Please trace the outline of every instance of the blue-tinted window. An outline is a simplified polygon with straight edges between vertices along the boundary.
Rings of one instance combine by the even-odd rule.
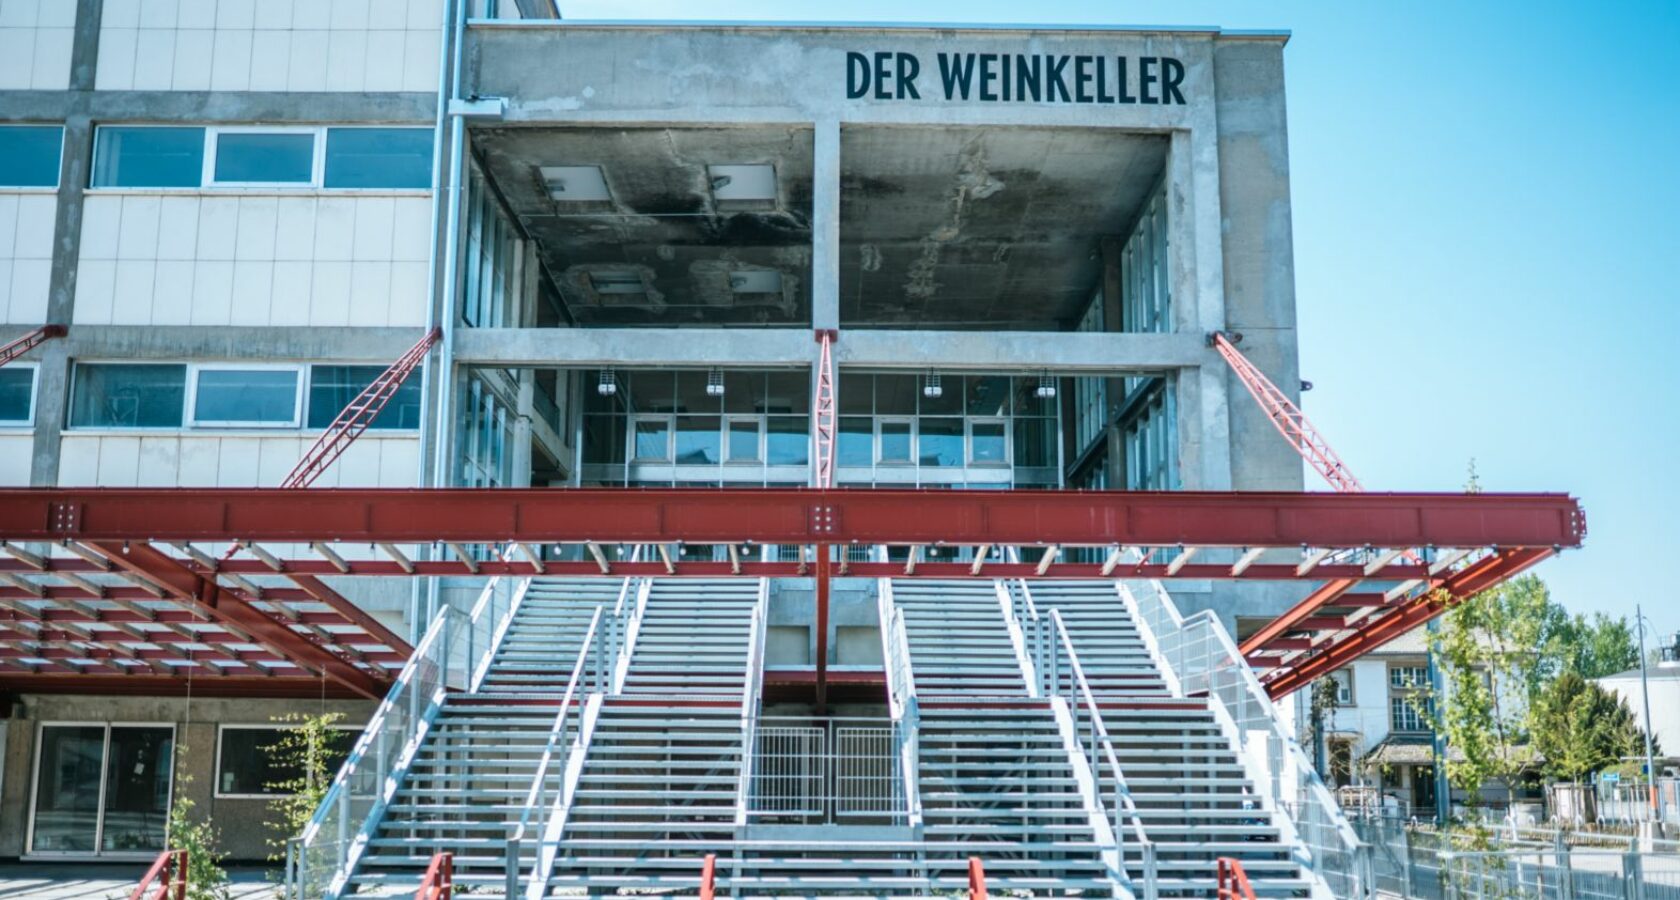
[[[767,420],[768,429],[767,440],[767,462],[771,465],[809,465],[810,454],[809,419],[805,416],[770,416]]]
[[[203,175],[204,129],[185,127],[101,127],[97,133],[96,157],[92,183],[93,187],[200,187]]]
[[[429,129],[415,128],[329,128],[327,134],[324,186],[328,188],[429,188],[432,181],[433,132]]]
[[[205,369],[198,372],[192,417],[195,424],[234,424],[291,426],[296,422],[297,386],[298,372],[293,369]]]
[[[866,416],[840,417],[837,447],[837,464],[841,466],[870,466],[873,461],[873,420]]]
[[[953,467],[963,465],[963,421],[959,418],[921,418],[919,422],[919,436],[918,459],[921,466]]]
[[[214,181],[218,183],[309,184],[313,182],[315,133],[297,133],[224,132],[217,135]]]
[[[32,367],[15,366],[0,369],[0,425],[11,425],[28,424],[32,419],[32,399],[35,371]]]
[[[334,366],[318,365],[312,367],[309,394],[307,426],[314,429],[324,428],[332,424],[342,410],[377,378],[384,370],[381,366]],[[399,388],[369,427],[373,429],[414,429],[419,427],[421,380],[416,371]]]
[[[58,126],[0,126],[0,187],[56,187],[59,181],[62,129]]]
[[[176,428],[181,427],[185,397],[186,366],[179,364],[82,364],[77,366],[70,420],[71,427],[117,427]]]

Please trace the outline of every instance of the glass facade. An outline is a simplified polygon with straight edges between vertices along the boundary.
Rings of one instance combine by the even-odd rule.
[[[856,373],[842,371],[838,386],[837,483],[852,484],[1000,487],[1017,485],[1058,486],[1060,407],[1054,396],[1040,396],[1040,378],[981,374]]]

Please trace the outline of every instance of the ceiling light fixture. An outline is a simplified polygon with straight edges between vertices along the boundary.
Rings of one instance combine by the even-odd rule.
[[[930,371],[924,376],[923,383],[923,394],[925,398],[936,399],[941,397],[943,393],[940,373]]]
[[[1035,396],[1040,399],[1050,399],[1055,397],[1057,392],[1054,378],[1047,371],[1043,371],[1039,377],[1038,384],[1035,391]]]
[[[720,368],[714,367],[708,371],[706,387],[706,395],[713,397],[722,397],[725,393],[723,372]]]
[[[618,388],[616,374],[612,369],[600,370],[597,390],[599,395],[604,396],[612,396],[616,394]]]

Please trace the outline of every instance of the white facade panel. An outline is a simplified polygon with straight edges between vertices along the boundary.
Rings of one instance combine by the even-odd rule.
[[[0,89],[17,90],[63,90],[69,86],[76,4],[70,0],[0,0]]]
[[[422,195],[301,196],[131,193],[93,193],[86,198],[74,324],[312,326],[406,326],[424,323],[429,199]],[[15,252],[39,254],[28,262],[40,287],[25,292],[35,300],[8,314],[10,322],[41,322],[45,314],[45,279],[50,269],[53,196],[0,197],[0,220],[6,216],[9,200],[33,200],[28,228],[16,227]],[[0,259],[15,282],[18,260]],[[22,225],[22,213],[11,217]]]
[[[0,193],[0,323],[39,325],[46,320],[57,199],[56,193],[43,192]]]
[[[315,433],[288,432],[278,435],[197,434],[174,432],[149,432],[138,434],[69,431],[63,435],[59,476],[59,486],[144,487],[276,487],[315,440]],[[418,438],[412,433],[390,436],[367,433],[357,440],[316,483],[319,487],[410,487],[415,485],[418,462]],[[32,438],[26,433],[0,433],[0,484],[28,484]]]
[[[20,486],[28,486],[30,482],[33,441],[33,434],[26,430],[0,432],[0,485],[11,487]]]
[[[104,90],[422,92],[435,91],[442,11],[437,0],[119,0],[106,0],[101,26],[97,88]],[[0,88],[64,88],[67,84],[72,23],[62,26],[0,24]],[[16,5],[16,22],[50,18],[33,12],[42,7],[75,7],[71,0],[0,0],[0,13]]]

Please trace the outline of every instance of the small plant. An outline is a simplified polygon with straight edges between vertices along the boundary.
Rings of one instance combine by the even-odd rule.
[[[188,797],[186,788],[194,779],[184,771],[188,750],[184,745],[177,753],[174,797],[167,820],[166,845],[170,850],[187,850],[187,897],[191,900],[229,900],[228,875],[220,866],[226,855],[219,850],[219,832],[208,818],[200,818],[194,814],[195,802]]]
[[[335,774],[337,763],[343,759],[342,747],[347,738],[346,732],[336,726],[344,714],[335,712],[313,715],[293,713],[275,717],[271,720],[284,726],[277,744],[261,748],[269,756],[272,769],[286,773],[287,777],[264,784],[266,788],[277,793],[268,805],[271,815],[269,823],[276,833],[268,842],[273,851],[270,861],[284,861],[288,840],[302,832],[327,794]]]

